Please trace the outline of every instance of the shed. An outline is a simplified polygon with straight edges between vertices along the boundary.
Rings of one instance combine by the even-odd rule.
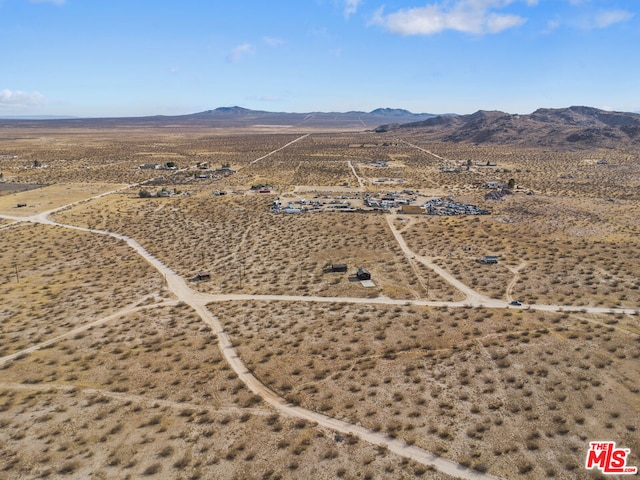
[[[210,280],[210,273],[203,272],[199,272],[196,276],[196,280],[199,281],[206,281]]]
[[[499,258],[498,256],[490,255],[486,255],[479,259],[478,258],[478,262],[484,264],[498,264],[499,262]]]
[[[347,272],[348,269],[347,264],[341,263],[339,264],[332,264],[331,267],[331,272]]]
[[[358,280],[369,280],[371,279],[371,275],[370,272],[363,268],[359,268],[356,274]]]

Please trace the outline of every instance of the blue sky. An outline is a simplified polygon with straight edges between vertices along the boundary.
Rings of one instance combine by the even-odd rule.
[[[234,105],[261,110],[294,112],[368,110],[380,107],[405,108],[414,112],[445,113],[471,113],[481,108],[526,114],[538,108],[583,105],[623,111],[640,111],[640,0],[211,0],[154,1],[88,0],[0,0],[0,115],[133,116],[159,114],[181,114]]]

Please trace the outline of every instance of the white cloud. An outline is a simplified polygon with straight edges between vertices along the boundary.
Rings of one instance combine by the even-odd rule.
[[[380,25],[392,32],[404,35],[432,35],[447,30],[453,30],[472,34],[495,33],[524,24],[527,19],[518,15],[497,13],[493,10],[504,8],[517,0],[458,0],[454,2],[435,3],[420,7],[399,10],[385,16],[382,8],[377,11],[370,23]],[[538,0],[522,0],[530,6],[536,5]]]
[[[264,36],[263,39],[264,42],[271,47],[277,47],[285,44],[286,42],[283,40],[276,38]]]
[[[31,4],[32,3],[51,3],[60,6],[65,4],[66,2],[66,0],[29,0]]]
[[[248,43],[244,43],[235,47],[228,55],[227,57],[230,62],[235,63],[239,62],[242,58],[246,56],[255,54],[255,50],[254,46]]]
[[[500,15],[492,13],[487,16],[486,21],[486,31],[489,33],[498,33],[504,30],[518,26],[519,26],[526,22],[525,18],[515,15]]]
[[[8,89],[0,90],[0,107],[26,107],[42,105],[46,103],[46,98],[38,92],[34,92],[30,93],[21,91],[12,91]]]
[[[614,24],[630,20],[634,15],[633,13],[623,10],[616,9],[614,10],[606,10],[598,12],[595,16],[593,26],[596,28],[606,28]]]
[[[561,24],[560,20],[557,18],[555,18],[548,21],[547,22],[546,27],[543,31],[542,33],[546,34],[550,34],[551,33],[559,28],[560,28]]]
[[[344,14],[345,18],[347,18],[353,14],[356,13],[358,8],[362,2],[362,0],[345,0]]]

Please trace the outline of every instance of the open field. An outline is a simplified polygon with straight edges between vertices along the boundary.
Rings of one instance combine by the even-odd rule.
[[[126,185],[110,184],[99,184],[83,183],[81,184],[58,184],[0,196],[0,214],[22,217],[35,215],[66,205],[115,190]],[[17,207],[18,204],[23,204],[23,207]]]
[[[158,171],[135,168],[142,164],[164,164],[172,161],[180,167],[207,161],[213,168],[229,162],[233,167],[245,164],[297,138],[301,134],[271,134],[259,135],[235,134],[229,135],[213,134],[207,129],[180,129],[170,132],[162,128],[152,129],[120,129],[106,130],[74,128],[33,130],[4,128],[0,133],[0,141],[3,140],[3,157],[0,157],[0,169],[6,180],[22,183],[64,183],[85,182],[138,183],[158,176]],[[40,166],[34,169],[35,161]]]
[[[6,190],[38,183],[48,186],[0,197],[0,478],[375,478],[576,479],[605,477],[583,469],[589,441],[612,440],[631,451],[627,465],[640,465],[640,292],[640,152],[602,150],[587,152],[505,147],[483,147],[423,142],[418,135],[299,131],[257,133],[199,129],[37,129],[3,128],[0,167]],[[482,216],[399,215],[394,209],[374,212],[273,213],[271,203],[318,191],[340,196],[389,193],[405,189],[474,204],[493,212]],[[502,201],[485,200],[485,182],[507,182],[512,177],[517,185]],[[351,277],[360,266],[370,271],[375,287],[365,287]],[[137,169],[137,164],[176,162],[179,171]],[[484,255],[499,255],[498,265],[482,265],[475,260]],[[139,198],[143,188],[153,193],[165,187],[168,197]],[[328,265],[346,262],[349,272],[327,273]],[[261,195],[251,186],[269,184],[272,192]],[[191,282],[200,271],[212,275],[209,281]],[[214,174],[224,164],[236,172]],[[197,169],[196,162],[209,162],[210,169]],[[526,303],[522,308],[508,305],[514,299]],[[454,463],[442,464],[429,451]]]
[[[530,311],[495,311],[469,308],[453,310],[409,307],[361,306],[247,302],[209,305],[221,319],[249,368],[267,385],[298,405],[380,431],[505,478],[516,478],[527,471],[527,478],[570,477],[583,467],[574,454],[588,438],[618,438],[633,450],[640,449],[637,432],[638,384],[640,345],[637,329],[632,342],[627,342],[628,331],[605,319],[589,318],[612,324],[592,324],[578,316],[557,313],[543,314]]]
[[[301,475],[307,478],[356,478],[360,471],[376,476],[384,472],[397,478],[409,478],[422,467],[398,459],[354,438],[338,444],[330,432],[303,421],[284,418],[261,404],[260,398],[248,392],[222,359],[214,335],[188,307],[179,305],[172,307],[156,307],[123,316],[37,352],[3,364],[0,387],[1,471],[13,478],[142,478],[272,478]]]
[[[110,315],[134,303],[167,296],[162,278],[154,269],[121,242],[112,239],[52,226],[20,224],[3,230],[0,239],[0,297],[2,301],[0,308],[0,357],[16,352],[38,343],[48,340],[80,326]]]

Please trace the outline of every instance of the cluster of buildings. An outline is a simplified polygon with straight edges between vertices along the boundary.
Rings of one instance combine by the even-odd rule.
[[[356,273],[349,278],[356,280],[361,282],[362,286],[369,287],[374,287],[375,285],[372,280],[372,277],[370,272],[364,268],[359,267]],[[325,272],[339,273],[340,272],[347,272],[348,268],[347,264],[343,263],[337,264],[332,264],[327,268],[325,268]]]
[[[177,166],[175,164],[171,164],[171,162],[168,163],[164,165],[156,164],[143,164],[138,166],[137,168],[142,169],[164,170],[177,170]]]
[[[356,210],[347,199],[337,199],[327,202],[316,200],[299,199],[299,200],[288,202],[285,206],[280,199],[276,199],[271,206],[271,211],[275,213],[280,213],[295,214],[305,212],[312,212],[329,211],[333,210],[338,211],[356,211]]]
[[[383,209],[398,208],[405,205],[409,205],[417,200],[413,191],[405,190],[401,193],[387,193],[377,196],[369,196],[365,197],[364,202],[365,205],[371,208],[381,208]]]
[[[294,214],[306,212],[338,211],[347,212],[384,212],[388,213],[395,209],[401,214],[420,214],[444,216],[465,215],[489,215],[491,211],[475,205],[456,201],[452,197],[442,198],[434,198],[422,204],[417,204],[419,194],[411,190],[404,190],[400,192],[392,192],[372,194],[368,194],[362,199],[363,207],[352,204],[353,197],[346,197],[316,196],[314,200],[299,199],[287,201],[286,205],[279,197],[271,204],[271,211],[275,213],[283,213]]]
[[[225,166],[210,170],[207,162],[199,162],[197,165],[199,172],[195,172],[195,177],[199,179],[219,179],[227,177],[237,172],[227,166]]]
[[[487,215],[491,213],[490,211],[479,207],[475,205],[455,201],[449,198],[435,198],[423,204],[425,210],[425,214],[430,215],[448,216],[463,215]]]

